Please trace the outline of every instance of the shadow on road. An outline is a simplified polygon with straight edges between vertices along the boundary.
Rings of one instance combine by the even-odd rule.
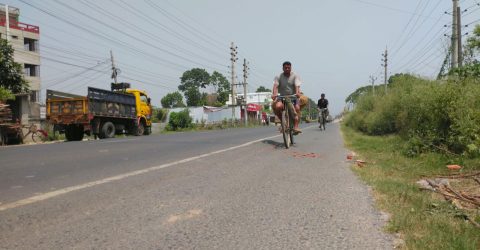
[[[262,143],[272,145],[276,148],[274,149],[285,149],[284,143],[282,142],[275,141],[271,140],[265,140],[263,141],[262,142]]]

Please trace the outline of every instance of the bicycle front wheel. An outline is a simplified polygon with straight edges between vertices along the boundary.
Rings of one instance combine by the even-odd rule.
[[[326,115],[324,114],[322,114],[322,122],[323,130],[327,129],[326,128]]]
[[[290,145],[290,137],[288,133],[289,129],[289,119],[288,114],[286,110],[284,110],[282,111],[281,124],[281,129],[282,131],[285,148],[288,149]]]
[[[294,143],[294,136],[293,131],[294,133],[294,121],[295,123],[294,119],[295,119],[293,114],[289,112],[289,128],[288,132],[290,140],[290,145],[293,145]]]

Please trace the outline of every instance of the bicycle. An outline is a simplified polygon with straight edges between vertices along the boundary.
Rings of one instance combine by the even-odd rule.
[[[322,108],[321,110],[320,108],[319,115],[319,120],[320,125],[319,127],[321,131],[323,126],[323,130],[326,130],[327,111],[327,108]]]
[[[281,125],[281,129],[283,136],[284,144],[287,150],[291,145],[295,144],[294,143],[294,136],[293,132],[294,128],[294,122],[295,112],[294,107],[292,101],[297,99],[296,95],[292,95],[280,96],[280,95],[276,97],[283,103],[283,109],[281,113],[280,123]]]
[[[41,142],[46,141],[48,137],[48,133],[44,130],[36,128],[38,127],[34,124],[30,124],[32,125],[22,125],[20,129],[19,130],[19,137],[23,138],[21,140],[23,144],[23,140],[27,138],[28,135],[31,135],[31,138],[33,142]],[[24,136],[23,132],[23,128],[29,129],[28,130],[28,131]]]

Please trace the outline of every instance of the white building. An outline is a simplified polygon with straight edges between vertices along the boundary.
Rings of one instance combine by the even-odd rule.
[[[260,92],[256,93],[247,93],[247,104],[250,103],[262,105],[270,105],[272,101],[271,97],[273,93],[269,92]],[[239,93],[235,95],[237,96],[237,100],[243,100],[243,93]],[[226,103],[228,106],[232,105],[232,98],[230,93],[229,98],[229,99]]]
[[[6,6],[0,6],[0,38],[9,40],[9,44],[14,48],[14,61],[22,65],[24,72],[24,76],[30,87],[30,92],[17,95],[15,101],[9,102],[13,112],[14,117],[19,119],[23,124],[40,120],[40,100],[39,98],[41,86],[40,77],[40,63],[39,40],[40,36],[39,27],[32,25],[23,23],[18,21],[20,13],[19,9],[11,6],[8,7],[9,25],[9,29],[7,29]],[[6,36],[8,31],[9,37]]]

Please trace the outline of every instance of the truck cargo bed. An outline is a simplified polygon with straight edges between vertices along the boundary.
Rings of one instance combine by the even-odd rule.
[[[91,114],[95,116],[103,116],[123,118],[129,118],[136,119],[136,114],[135,97],[130,94],[126,94],[90,87],[88,89],[88,109]]]

